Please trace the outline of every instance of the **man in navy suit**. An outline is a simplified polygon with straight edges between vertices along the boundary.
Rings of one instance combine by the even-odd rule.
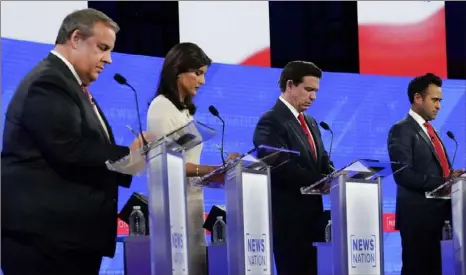
[[[253,142],[255,146],[265,145],[299,151],[300,155],[273,170],[271,176],[271,187],[274,255],[277,269],[279,275],[288,275],[305,274],[310,275],[317,274],[317,259],[316,248],[311,244],[318,240],[319,232],[323,230],[323,210],[322,195],[304,195],[300,194],[300,188],[311,185],[330,172],[329,158],[322,141],[320,131],[314,118],[304,114],[315,100],[322,74],[321,70],[313,63],[301,61],[294,61],[287,64],[280,75],[279,85],[282,92],[274,107],[263,115],[259,120],[254,133]]]
[[[442,97],[442,80],[437,76],[431,73],[416,77],[408,85],[408,96],[411,106],[409,113],[405,118],[391,127],[388,137],[388,150],[391,161],[404,163],[408,166],[394,176],[397,187],[396,214],[396,227],[400,232],[402,247],[402,275],[417,275],[422,274],[441,275],[441,251],[440,244],[444,222],[451,219],[451,211],[450,200],[438,199],[427,199],[424,193],[433,190],[445,182],[448,177],[459,175],[463,170],[452,171],[447,152],[439,136],[430,123],[437,115],[440,109]],[[395,165],[394,170],[399,168]]]

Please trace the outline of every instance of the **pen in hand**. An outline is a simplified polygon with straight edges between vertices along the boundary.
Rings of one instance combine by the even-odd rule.
[[[132,126],[127,125],[126,126],[137,138],[139,135],[140,134],[131,127]]]

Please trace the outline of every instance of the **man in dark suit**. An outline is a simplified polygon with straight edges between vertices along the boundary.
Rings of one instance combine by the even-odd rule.
[[[415,275],[424,274],[441,275],[441,251],[440,244],[444,222],[451,219],[451,211],[450,200],[438,199],[426,199],[425,193],[433,190],[445,182],[445,179],[452,175],[458,175],[462,170],[451,171],[451,165],[445,148],[438,134],[429,122],[435,119],[440,109],[440,103],[442,99],[442,80],[434,74],[429,73],[415,78],[408,85],[408,97],[411,104],[411,108],[407,117],[392,126],[388,136],[388,150],[391,161],[405,163],[408,167],[393,176],[397,185],[396,218],[396,229],[400,230],[402,246],[402,275]],[[398,166],[394,165],[393,169],[398,170]]]
[[[128,187],[133,177],[108,171],[105,164],[106,160],[117,160],[142,146],[141,137],[137,138],[130,147],[116,145],[111,129],[97,103],[88,92],[87,86],[96,79],[106,64],[110,64],[118,26],[107,15],[92,9],[83,9],[70,14],[65,18],[59,30],[54,50],[34,68],[29,72],[19,85],[7,109],[3,138],[3,149],[1,155],[1,230],[1,266],[5,275],[26,274],[98,274],[103,256],[113,256],[116,240],[118,185]]]
[[[316,241],[320,230],[322,230],[321,221],[323,214],[322,195],[303,195],[299,192],[301,187],[309,186],[330,172],[328,155],[324,147],[316,120],[304,113],[315,100],[322,74],[321,70],[313,63],[301,61],[294,61],[287,64],[280,75],[279,85],[282,93],[273,108],[262,116],[259,120],[254,133],[253,142],[255,146],[265,145],[299,151],[301,156],[292,157],[289,161],[273,170],[271,176],[271,184],[274,254],[278,275],[317,274],[317,257],[316,250],[312,243]]]

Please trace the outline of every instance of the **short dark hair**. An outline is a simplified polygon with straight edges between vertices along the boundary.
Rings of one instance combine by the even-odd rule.
[[[114,30],[116,34],[119,30],[118,24],[105,14],[97,10],[90,8],[85,9],[81,9],[67,15],[64,19],[60,27],[55,43],[56,45],[65,44],[71,37],[74,31],[79,30],[82,34],[84,39],[85,39],[93,35],[93,29],[95,24],[99,22],[103,23]]]
[[[279,87],[283,93],[286,89],[286,84],[288,80],[291,80],[294,85],[296,86],[303,82],[303,78],[306,76],[311,76],[316,77],[320,79],[322,77],[322,73],[321,69],[311,62],[303,61],[291,61],[286,65],[281,73],[279,81]]]
[[[427,73],[424,75],[415,77],[415,78],[411,80],[408,86],[408,94],[409,100],[411,104],[414,103],[414,97],[416,93],[420,94],[423,98],[427,90],[428,86],[432,84],[437,86],[440,87],[442,86],[442,82],[441,78],[432,73]]]
[[[159,83],[156,91],[155,98],[159,95],[163,95],[168,99],[176,106],[178,110],[188,109],[190,114],[194,115],[196,111],[196,107],[194,104],[191,96],[186,96],[183,103],[181,102],[177,83],[179,74],[197,70],[202,67],[211,65],[212,61],[198,45],[188,42],[176,44],[167,54],[162,67],[159,79]]]

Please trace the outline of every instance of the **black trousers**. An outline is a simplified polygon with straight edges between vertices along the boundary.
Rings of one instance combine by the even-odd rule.
[[[2,230],[1,247],[1,265],[4,275],[62,275],[66,274],[75,275],[98,275],[102,259],[101,255],[87,249],[59,248],[56,243],[52,243],[41,236],[21,233],[10,232],[6,233]]]
[[[400,232],[402,248],[402,268],[401,275],[442,275],[441,249],[442,227],[432,228],[425,228],[400,228]]]
[[[281,236],[277,239],[274,235],[274,257],[278,275],[317,275],[317,249],[312,244],[313,241],[309,239],[306,240],[289,232],[289,237],[283,237]]]
[[[294,217],[291,213],[290,218],[282,216],[274,220],[273,233],[273,252],[278,275],[317,275],[317,248],[313,246],[313,242],[318,241],[319,224],[318,219],[319,215],[304,217]]]

